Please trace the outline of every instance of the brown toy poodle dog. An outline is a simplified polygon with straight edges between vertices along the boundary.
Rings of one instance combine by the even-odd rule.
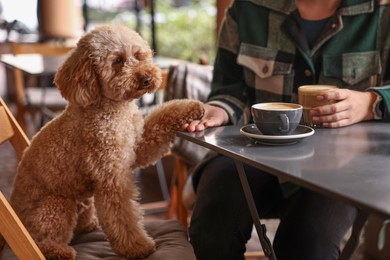
[[[145,40],[132,30],[121,26],[101,26],[84,35],[68,58],[57,72],[55,82],[62,94],[69,102],[65,111],[45,126],[33,139],[30,146],[25,152],[20,163],[11,196],[11,203],[44,254],[49,259],[75,259],[75,250],[68,245],[74,234],[95,230],[101,225],[114,251],[121,256],[131,258],[143,258],[155,251],[155,243],[143,229],[142,212],[138,205],[139,193],[132,175],[134,169],[144,167],[154,163],[169,151],[170,145],[181,125],[202,117],[204,112],[200,101],[180,100],[167,102],[150,113],[144,120],[134,100],[146,93],[155,91],[161,83],[161,72],[152,62],[152,52]]]

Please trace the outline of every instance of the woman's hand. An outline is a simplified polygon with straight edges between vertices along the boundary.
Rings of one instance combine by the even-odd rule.
[[[205,113],[204,114],[201,120],[195,120],[188,124],[183,125],[181,129],[188,131],[188,132],[201,131],[209,127],[214,127],[228,124],[229,120],[228,114],[227,114],[225,110],[219,107],[213,106],[206,104],[204,104]]]
[[[317,96],[317,100],[333,100],[335,103],[318,107],[311,109],[310,113],[313,117],[313,121],[320,123],[325,127],[333,128],[347,126],[362,121],[374,119],[373,105],[377,97],[377,94],[371,91],[363,92],[355,91],[347,89],[338,89],[323,93]]]

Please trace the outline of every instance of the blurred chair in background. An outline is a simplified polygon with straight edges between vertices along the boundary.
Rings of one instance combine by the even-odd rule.
[[[28,113],[34,118],[38,118],[38,121],[34,127],[36,131],[44,124],[45,120],[51,119],[55,114],[55,113],[64,109],[67,103],[65,99],[63,99],[57,88],[53,86],[52,80],[54,75],[43,74],[42,76],[29,75],[18,68],[12,67],[15,101],[17,109],[17,120],[22,127],[26,132],[27,128],[26,113]],[[70,52],[73,46],[69,46],[55,43],[17,43],[13,42],[11,45],[11,53],[16,56],[26,54],[41,55],[44,60],[47,57],[60,57],[64,56]],[[34,78],[36,86],[32,86],[30,78]],[[50,70],[56,70],[56,68],[50,68]],[[34,122],[37,120],[31,120]],[[34,66],[34,64],[29,65]]]
[[[200,100],[200,101],[205,102],[210,91],[210,87],[212,78],[213,66],[209,65],[204,65],[193,63],[183,63],[172,66],[170,66],[167,78],[167,84],[164,93],[164,101],[168,101],[174,99],[180,99],[184,98]],[[171,151],[175,158],[175,169],[171,187],[171,203],[168,212],[168,217],[172,217],[175,211],[180,222],[186,227],[188,226],[188,211],[190,207],[183,204],[183,199],[182,195],[184,186],[191,170],[197,163],[201,161],[209,150],[198,145],[178,138],[176,138]]]

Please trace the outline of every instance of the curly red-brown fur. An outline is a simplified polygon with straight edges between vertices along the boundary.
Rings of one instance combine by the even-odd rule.
[[[121,256],[132,258],[143,258],[155,250],[154,242],[143,229],[142,212],[138,205],[139,193],[132,174],[133,169],[154,163],[166,153],[173,138],[180,125],[202,117],[203,109],[198,101],[184,100],[172,101],[156,109],[145,121],[134,100],[146,93],[155,91],[161,85],[161,71],[152,61],[152,52],[145,40],[135,32],[123,26],[101,26],[83,36],[75,49],[56,74],[55,82],[62,94],[69,102],[65,111],[46,125],[33,138],[30,147],[25,151],[20,163],[11,195],[11,204],[47,258],[60,259],[75,259],[75,251],[68,244],[75,233],[88,232],[101,226],[116,253]]]

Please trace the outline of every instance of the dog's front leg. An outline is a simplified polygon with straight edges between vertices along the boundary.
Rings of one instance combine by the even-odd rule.
[[[201,118],[205,112],[202,104],[200,101],[185,99],[180,100],[172,100],[161,105],[155,109],[145,118],[143,136],[136,150],[137,159],[133,168],[142,168],[154,163],[168,153],[171,145],[176,135],[176,132],[180,130],[183,125],[190,122]]]
[[[130,173],[126,174],[122,174],[118,177],[114,172],[110,172],[116,176],[110,179],[105,179],[96,185],[95,194],[95,205],[100,225],[104,231],[114,251],[119,255],[128,258],[144,258],[154,252],[155,248],[155,244],[151,237],[146,232],[143,227],[143,213],[138,204],[139,193]]]

